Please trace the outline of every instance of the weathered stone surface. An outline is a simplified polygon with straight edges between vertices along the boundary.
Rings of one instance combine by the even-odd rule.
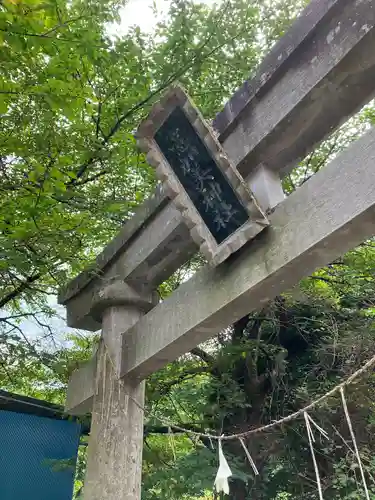
[[[375,5],[373,0],[313,0],[282,39],[277,43],[262,63],[255,77],[247,82],[237,91],[214,121],[214,126],[220,134],[220,138],[228,155],[236,164],[241,174],[246,177],[261,162],[283,176],[322,139],[371,98],[375,89]]]
[[[150,291],[188,258],[196,249],[179,214],[160,193],[145,204],[97,260],[93,269],[77,278],[60,297],[60,301],[68,306],[69,325],[96,330],[103,321],[103,337],[98,354],[97,370],[94,363],[85,366],[73,375],[68,394],[67,408],[79,414],[88,411],[93,400],[93,412],[84,500],[140,500],[143,416],[140,406],[144,405],[144,383],[135,383],[213,335],[218,331],[292,286],[300,279],[375,233],[375,130],[371,132],[279,205],[271,216],[271,227],[217,269],[204,269],[183,285],[167,300],[143,317],[136,305],[110,301],[119,290],[107,290],[103,298],[107,309],[95,303],[105,280],[111,277],[127,281],[138,294]],[[225,111],[215,122],[225,149],[244,176],[254,175],[260,164],[281,176],[288,172],[297,160],[371,97],[375,89],[374,5],[372,0],[314,0],[297,23],[271,53],[252,82],[247,82],[226,107]],[[118,365],[127,382],[118,379]]]
[[[271,226],[236,257],[227,261],[214,270],[205,268],[177,289],[170,297],[140,320],[123,339],[122,376],[143,378],[212,336],[251,311],[260,307],[280,293],[295,285],[300,279],[344,253],[375,233],[375,128],[355,143],[329,165],[318,173],[277,207],[270,217]]]
[[[79,416],[80,415],[85,415],[92,412],[92,408],[94,403],[95,386],[96,372],[97,358],[96,356],[85,362],[70,375],[68,387],[65,404],[65,410],[67,414]]]
[[[191,240],[187,226],[181,223],[181,214],[170,204],[163,207],[157,216],[148,220],[147,224],[137,237],[136,241],[122,247],[122,251],[117,256],[103,272],[104,274],[87,282],[80,292],[76,293],[63,303],[67,306],[67,322],[69,326],[94,331],[99,330],[101,326],[96,317],[91,314],[91,304],[106,281],[112,277],[126,281],[136,290],[146,294],[155,289],[160,279],[167,279],[174,270],[176,265],[182,265],[185,261],[187,255],[192,255],[197,249],[196,244]]]
[[[261,63],[254,78],[248,80],[237,90],[226,104],[222,112],[218,113],[213,123],[214,128],[220,132],[223,138],[227,137],[232,131],[236,121],[238,121],[240,115],[261,90],[269,88],[273,80],[278,78],[279,72],[284,72],[289,58],[293,57],[300,47],[313,33],[317,31],[318,26],[325,22],[327,17],[331,17],[336,8],[340,9],[343,5],[342,0],[311,0],[303,12],[283,37],[279,39]]]
[[[117,375],[105,344],[102,340],[98,353],[97,374],[95,382],[95,389],[84,491],[84,500],[141,500],[141,479],[143,436],[143,412],[137,404],[144,406],[144,383],[134,384],[130,381],[118,380]],[[139,320],[142,312],[133,307],[117,306],[108,308],[103,315],[103,338],[111,338],[114,347],[117,341],[117,349],[120,350],[121,333]]]
[[[267,213],[284,200],[285,196],[282,187],[281,181],[278,173],[266,167],[261,163],[255,170],[253,170],[247,178],[247,183],[252,191],[257,193],[257,202],[265,213]]]
[[[183,218],[190,230],[190,235],[203,255],[213,266],[217,265],[268,226],[268,220],[253,195],[248,183],[244,181],[226,155],[215,135],[183,88],[176,84],[170,88],[159,102],[154,105],[149,115],[140,125],[136,134],[140,147],[147,156],[148,162],[155,168],[156,174],[171,199],[173,204],[182,214]],[[262,184],[262,196],[264,191]]]
[[[153,308],[158,302],[158,296],[156,293],[142,294],[139,293],[126,283],[120,279],[114,278],[108,280],[106,284],[98,290],[97,294],[93,297],[90,314],[101,323],[103,314],[108,307],[121,306],[135,307],[143,312],[147,312]]]
[[[93,400],[95,389],[96,370],[97,362],[97,356],[95,355],[89,360],[71,374],[69,381],[65,406],[65,411],[71,415],[84,415],[92,411]]]
[[[116,259],[129,245],[138,235],[150,221],[167,203],[167,199],[163,191],[158,187],[152,196],[149,197],[137,210],[133,217],[125,223],[122,229],[119,233],[104,249],[98,256],[92,266],[72,280],[66,288],[61,290],[58,297],[59,303],[64,304],[77,294],[91,282],[95,278],[101,276],[108,266],[112,264]]]
[[[159,301],[159,296],[156,292],[147,294],[140,294],[127,284],[121,280],[114,278],[108,281],[96,294],[93,298],[91,305],[90,316],[100,323],[104,322],[104,317],[106,320],[102,327],[102,337],[106,346],[108,355],[113,365],[114,374],[119,378],[121,361],[121,350],[119,347],[118,332],[129,326],[126,324],[121,324],[122,316],[119,312],[126,308],[127,314],[134,310],[145,313],[151,310]]]
[[[229,102],[214,122],[227,153],[245,177],[261,164],[283,175],[303,156],[313,149],[314,145],[322,139],[362,105],[369,101],[375,90],[375,53],[374,4],[372,0],[313,0],[288,33],[279,41],[261,66],[255,78],[244,85]],[[139,209],[139,214],[125,225],[121,235],[110,244],[98,261],[94,276],[111,275],[112,269],[136,288],[146,286],[153,289],[172,273],[196,251],[197,246],[193,243],[178,211],[168,204],[166,197],[159,193]],[[81,275],[60,296],[60,302],[68,306],[68,325],[80,328],[95,330],[101,327],[90,315],[90,301],[100,284],[90,271]],[[168,230],[163,224],[166,215],[165,209],[173,212]]]

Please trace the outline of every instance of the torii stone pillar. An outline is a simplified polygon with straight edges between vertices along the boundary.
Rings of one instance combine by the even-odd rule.
[[[121,336],[138,321],[141,316],[155,305],[155,296],[142,297],[124,282],[117,280],[104,285],[93,300],[91,314],[102,322],[102,336],[97,357],[96,379],[85,483],[84,488],[84,500],[139,500],[141,496],[141,479],[143,436],[143,412],[137,404],[144,406],[144,382],[139,383],[133,380],[119,379],[119,372],[121,357]]]

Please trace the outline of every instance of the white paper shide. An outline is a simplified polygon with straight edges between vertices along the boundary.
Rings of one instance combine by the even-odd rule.
[[[224,492],[225,494],[229,494],[229,487],[228,478],[232,476],[232,472],[225,457],[223,452],[221,439],[218,443],[219,461],[219,468],[216,476],[215,483],[215,488],[217,492]]]

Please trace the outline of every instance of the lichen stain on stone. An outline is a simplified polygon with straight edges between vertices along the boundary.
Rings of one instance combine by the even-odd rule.
[[[263,73],[260,77],[260,80],[262,85],[265,84],[266,80],[267,82],[268,75],[267,73]]]
[[[366,33],[370,31],[371,27],[368,25],[366,24],[361,27],[361,31],[364,31]]]
[[[326,38],[327,43],[330,44],[331,44],[334,38],[335,34],[335,30],[333,30],[329,32]]]

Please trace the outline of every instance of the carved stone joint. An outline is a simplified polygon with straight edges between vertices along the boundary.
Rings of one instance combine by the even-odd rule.
[[[158,296],[156,292],[141,295],[125,282],[119,279],[114,279],[108,281],[95,295],[92,301],[90,313],[98,322],[101,322],[104,311],[110,307],[123,306],[134,307],[146,313],[152,309],[158,302]]]

